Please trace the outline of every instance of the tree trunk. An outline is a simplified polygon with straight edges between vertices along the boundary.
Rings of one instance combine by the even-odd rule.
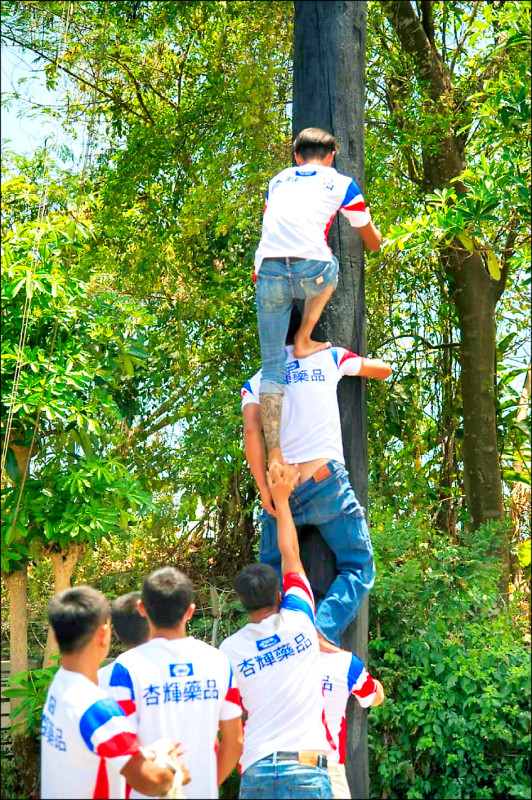
[[[447,269],[453,288],[461,336],[460,358],[464,416],[464,440],[462,449],[466,502],[475,528],[488,520],[501,518],[503,514],[502,483],[498,457],[495,398],[496,305],[504,284],[493,281],[485,270],[480,253],[467,254],[452,250],[442,254],[442,266]],[[455,105],[454,88],[450,74],[425,30],[411,3],[406,0],[381,0],[381,5],[400,42],[403,51],[413,57],[417,78],[423,82],[426,94],[434,102],[434,122],[439,125],[447,110]],[[462,173],[466,166],[462,144],[450,121],[446,129],[439,128],[433,132],[439,139],[439,146],[423,153],[424,184],[430,189],[446,187]],[[502,541],[503,568],[508,568],[507,545]],[[465,186],[459,181],[453,184],[458,193],[466,192]],[[425,15],[431,3],[424,3]]]
[[[464,465],[464,478],[469,509],[475,527],[492,519],[499,519],[503,514],[502,487],[496,433],[495,382],[496,342],[495,301],[491,287],[492,282],[483,265],[481,257],[477,252],[462,258],[453,255],[455,284],[454,297],[458,314],[461,337],[460,349],[462,394],[464,421],[464,436],[462,450]]]
[[[23,569],[14,571],[4,576],[5,581],[9,596],[10,657],[10,675],[28,670],[27,617],[27,569]],[[13,712],[20,704],[21,698],[10,698],[10,708]]]
[[[75,544],[67,549],[58,552],[54,551],[49,552],[52,563],[54,578],[54,595],[70,587],[71,580],[74,569],[81,554],[81,550],[79,545]],[[57,644],[51,626],[49,626],[44,654],[43,663],[44,668],[51,666],[53,656],[58,654]]]
[[[355,178],[362,191],[364,187],[364,82],[366,23],[366,3],[352,0],[295,0],[293,114],[293,135],[306,127],[320,127],[339,138],[341,150],[335,161],[338,170]],[[338,214],[329,234],[329,243],[340,263],[339,284],[323,314],[315,332],[315,338],[332,342],[363,354],[365,350],[365,319],[363,249],[362,240]],[[367,494],[366,395],[364,378],[342,378],[338,391],[345,458],[352,485],[362,505],[366,506]],[[350,700],[347,718],[347,751],[346,770],[353,798],[369,798],[369,779],[366,720],[368,713]],[[306,528],[302,533],[302,559],[318,598],[324,595],[336,576],[334,556],[315,529]],[[365,660],[367,656],[368,615],[366,602],[341,641],[343,646]]]

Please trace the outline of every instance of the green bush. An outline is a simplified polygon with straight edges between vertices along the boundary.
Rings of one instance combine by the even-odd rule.
[[[530,798],[530,656],[522,632],[498,596],[499,569],[497,551],[500,526],[485,527],[474,533],[464,533],[458,542],[428,530],[419,519],[392,518],[373,514],[373,537],[379,571],[370,606],[371,612],[370,670],[383,682],[388,697],[383,705],[370,713],[371,780],[372,796],[384,798]]]

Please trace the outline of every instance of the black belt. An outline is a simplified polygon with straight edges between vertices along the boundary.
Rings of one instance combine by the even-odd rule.
[[[263,259],[263,261],[267,261],[284,262],[288,261],[293,262],[297,262],[306,261],[310,258],[299,257],[283,256],[277,257],[268,257]]]
[[[277,761],[295,761],[301,764],[301,756],[307,766],[315,766],[323,768],[327,768],[327,758],[325,755],[316,753],[312,754],[307,751],[303,751],[301,754],[296,751],[292,752],[288,751],[278,751],[274,754]]]

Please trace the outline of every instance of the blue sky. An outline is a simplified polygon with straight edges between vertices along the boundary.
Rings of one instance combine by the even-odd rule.
[[[65,86],[65,78],[61,78],[55,91],[49,91],[46,87],[42,59],[32,63],[35,56],[19,47],[13,46],[2,46],[1,75],[2,105],[1,114],[1,133],[3,146],[18,153],[29,155],[46,142],[48,146],[59,145],[66,145],[72,150],[75,162],[80,159],[83,148],[83,129],[81,125],[78,138],[74,139],[63,130],[60,120],[31,109],[32,103],[59,107]],[[10,101],[5,105],[8,96],[16,91],[23,96],[19,99]],[[23,83],[19,85],[19,79],[24,79]]]

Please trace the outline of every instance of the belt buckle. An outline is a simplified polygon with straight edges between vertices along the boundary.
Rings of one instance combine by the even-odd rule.
[[[328,465],[324,463],[312,476],[312,478],[316,484],[317,483],[328,478],[332,474],[330,469]]]

